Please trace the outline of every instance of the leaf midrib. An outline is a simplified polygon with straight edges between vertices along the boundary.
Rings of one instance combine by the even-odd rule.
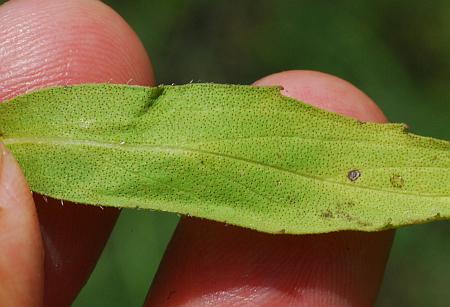
[[[126,150],[136,150],[141,149],[149,151],[174,152],[188,152],[209,155],[223,158],[242,162],[256,165],[265,168],[270,168],[280,172],[284,172],[293,175],[316,181],[359,189],[390,193],[393,194],[406,195],[424,198],[449,198],[450,195],[434,194],[415,193],[403,191],[397,191],[375,188],[349,183],[339,182],[312,175],[289,170],[284,168],[241,157],[215,152],[192,148],[179,146],[142,144],[136,144],[124,143],[124,144],[109,142],[102,142],[87,140],[75,140],[63,138],[23,137],[17,137],[13,138],[2,138],[3,143],[7,145],[34,144],[56,145],[65,146],[87,146]]]

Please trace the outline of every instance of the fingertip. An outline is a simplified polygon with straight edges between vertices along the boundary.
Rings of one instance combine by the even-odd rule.
[[[371,122],[388,122],[385,116],[371,98],[349,82],[335,76],[320,72],[304,70],[292,70],[277,73],[267,76],[255,82],[254,85],[262,86],[279,85],[283,87],[282,94],[289,97],[311,104],[320,108],[364,121]]]
[[[0,50],[2,50],[2,69],[0,69],[0,99],[6,99],[42,87],[83,83],[130,83],[142,85],[154,84],[154,78],[150,60],[142,44],[130,26],[111,8],[99,1],[56,1],[46,0],[40,1],[18,0],[9,2],[0,8],[0,18],[2,22],[0,29]]]
[[[183,218],[179,223],[148,294],[145,306],[199,306],[203,305],[226,306],[240,306],[245,302],[249,305],[282,306],[372,306],[377,295],[392,238],[393,231],[367,233],[350,231],[309,235],[275,235],[251,231],[247,229],[195,218]]]

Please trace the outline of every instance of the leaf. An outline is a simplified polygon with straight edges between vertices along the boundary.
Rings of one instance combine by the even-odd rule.
[[[278,88],[211,84],[193,84],[177,86],[144,87],[104,84],[51,88],[21,96],[0,105],[0,127],[1,139],[17,158],[33,191],[57,198],[87,204],[165,210],[220,221],[266,232],[298,234],[350,230],[374,231],[406,225],[450,218],[450,142],[409,134],[404,124],[384,124],[364,123],[324,111],[281,95]]]

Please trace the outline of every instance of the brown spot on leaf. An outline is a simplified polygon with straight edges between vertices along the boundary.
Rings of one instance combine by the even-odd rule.
[[[350,170],[347,175],[347,177],[350,181],[354,182],[355,181],[361,176],[361,172],[359,170],[353,169],[355,170]]]
[[[330,211],[332,210],[327,209],[329,210],[324,211],[321,215],[322,218],[327,218],[325,219],[333,218],[334,216],[332,212]]]
[[[398,174],[393,174],[390,178],[390,182],[393,187],[396,188],[403,188],[405,183],[404,179]]]

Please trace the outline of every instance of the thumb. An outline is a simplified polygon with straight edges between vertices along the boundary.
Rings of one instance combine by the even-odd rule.
[[[0,281],[0,306],[41,306],[43,294],[43,253],[42,242],[36,210],[31,193],[17,162],[4,145],[0,141]]]

